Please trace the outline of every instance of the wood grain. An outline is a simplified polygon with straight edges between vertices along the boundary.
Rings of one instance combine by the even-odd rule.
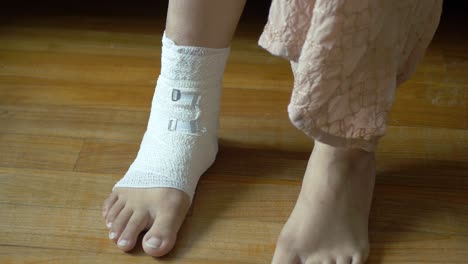
[[[63,170],[73,170],[82,145],[82,140],[76,139],[52,137],[15,134],[0,134],[0,167],[31,168]]]
[[[274,250],[276,238],[295,203],[313,141],[290,124],[286,110],[293,82],[288,61],[270,55],[255,44],[263,26],[255,22],[242,24],[234,40],[224,80],[219,152],[217,161],[201,178],[191,213],[183,225],[176,248],[170,255],[159,260],[146,256],[139,245],[129,254],[122,253],[108,239],[101,215],[101,205],[116,181],[121,178],[136,154],[147,123],[155,81],[159,72],[163,19],[147,17],[77,16],[8,16],[0,26],[0,232],[0,263],[191,263],[196,264],[269,263]],[[443,23],[414,77],[398,89],[397,100],[389,117],[389,127],[377,150],[378,165],[375,195],[370,218],[371,254],[368,263],[468,263],[468,229],[468,40]]]

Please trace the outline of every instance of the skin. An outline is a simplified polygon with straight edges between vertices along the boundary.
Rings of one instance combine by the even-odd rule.
[[[308,163],[302,187],[296,204],[278,239],[272,263],[277,264],[321,263],[356,264],[364,263],[367,258],[369,250],[368,235],[368,220],[375,178],[375,153],[354,149],[343,149],[316,142]],[[150,256],[163,256],[171,250],[175,243],[178,231],[190,206],[189,196],[179,190],[168,188],[149,188],[143,189],[117,188],[104,203],[103,215],[107,223],[111,223],[110,232],[115,232],[116,236],[112,240],[117,243],[121,239],[127,240],[128,244],[118,247],[125,251],[131,250],[137,241],[138,234],[149,228],[143,239],[143,249]],[[163,242],[156,249],[146,243],[151,237],[157,237]]]
[[[244,8],[246,0],[170,0],[169,3],[166,27],[166,32],[167,36],[179,45],[194,46],[212,48],[224,48],[229,46],[237,26],[240,17]]]
[[[137,242],[138,235],[144,230],[148,230],[143,238],[142,243],[143,249],[148,255],[157,257],[165,255],[173,248],[176,241],[177,233],[185,217],[190,206],[190,201],[188,195],[178,190],[170,188],[116,188],[104,202],[103,211],[103,215],[106,225],[109,229],[109,237],[121,250],[126,251],[132,250]],[[159,239],[160,243],[153,246],[148,241],[153,237]],[[123,243],[118,241],[128,241]],[[110,235],[115,232],[114,236]]]
[[[140,233],[148,229],[142,241],[143,249],[148,255],[157,257],[167,254],[173,247],[176,241],[178,231],[185,217],[190,206],[190,199],[186,194],[179,190],[171,188],[116,188],[103,203],[103,215],[106,225],[109,229],[109,238],[116,243],[119,248],[124,251],[131,251],[137,242],[137,238]],[[224,48],[229,46],[245,4],[245,0],[170,0],[168,10],[166,26],[166,35],[178,45],[189,46],[195,46],[211,48]],[[151,245],[151,238],[157,238],[155,245]]]
[[[277,246],[272,260],[272,264],[311,264],[316,263],[357,264],[364,263],[369,252],[368,237],[368,219],[375,177],[375,154],[363,150],[338,148],[317,142],[310,157],[304,178],[303,185],[296,204],[278,239]],[[158,257],[167,254],[175,245],[178,232],[190,206],[190,198],[180,190],[169,188],[116,188],[105,201],[103,207],[103,215],[111,239],[123,251],[129,251],[134,248],[139,234],[146,231],[142,241],[143,249],[148,255]],[[196,46],[212,48],[224,48],[229,46],[246,0],[171,0],[169,4],[166,31],[167,36],[179,45]]]
[[[368,218],[370,209],[375,178],[375,158],[374,153],[356,149],[336,148],[322,143],[316,142],[308,163],[301,190],[297,202],[278,239],[277,245],[272,262],[274,264],[310,264],[314,263],[359,264],[364,263],[367,258],[369,250],[368,235]]]

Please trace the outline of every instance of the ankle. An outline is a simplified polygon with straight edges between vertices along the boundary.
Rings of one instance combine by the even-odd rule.
[[[359,162],[373,160],[375,157],[375,153],[371,152],[358,148],[352,148],[338,147],[326,144],[318,141],[314,141],[314,145],[313,152],[319,152],[322,154],[334,159],[339,159],[351,163],[355,162]]]

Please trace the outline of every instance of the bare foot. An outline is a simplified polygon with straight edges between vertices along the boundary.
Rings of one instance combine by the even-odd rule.
[[[373,153],[357,149],[336,148],[316,141],[314,149],[309,160],[301,191],[296,204],[278,239],[277,245],[272,264],[311,264],[315,263],[352,264],[361,264],[365,262],[369,253],[368,230],[368,220],[375,178],[375,157]]]
[[[149,255],[158,257],[167,254],[174,246],[178,231],[185,218],[190,205],[190,200],[187,194],[179,190],[171,188],[116,188],[105,201],[103,207],[103,214],[106,224],[109,229],[109,238],[115,242],[119,248],[124,251],[128,251],[134,248],[139,234],[144,230],[148,230],[143,239],[143,249]]]

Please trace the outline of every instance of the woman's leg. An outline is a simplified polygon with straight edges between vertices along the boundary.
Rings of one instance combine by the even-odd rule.
[[[224,48],[229,46],[243,9],[245,4],[246,0],[171,0],[169,3],[168,14],[166,26],[166,33],[169,38],[179,45],[188,46],[196,46],[210,48]]]
[[[113,191],[103,204],[103,215],[109,230],[109,238],[115,242],[121,250],[128,251],[134,247],[138,236],[143,230],[149,229],[143,239],[143,250],[151,256],[161,256],[167,254],[175,244],[177,233],[189,208],[198,179],[213,162],[217,151],[217,139],[216,134],[222,78],[231,40],[246,0],[170,0],[166,29],[166,35],[163,39],[163,47],[161,71],[153,101],[148,127],[140,147],[137,157],[126,174],[114,187]]]

